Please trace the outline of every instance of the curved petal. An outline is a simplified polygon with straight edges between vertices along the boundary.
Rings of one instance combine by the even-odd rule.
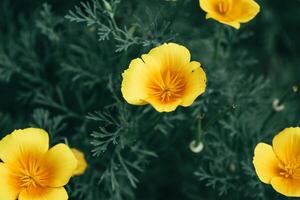
[[[11,173],[9,169],[5,164],[1,163],[0,164],[0,199],[7,200],[14,200],[18,198],[19,192],[20,191],[12,178],[12,177]]]
[[[300,181],[299,179],[295,179],[280,177],[276,177],[271,180],[271,184],[272,186],[277,192],[289,197],[300,197]]]
[[[191,56],[189,50],[185,47],[184,46],[173,43],[167,43],[153,49],[149,52],[149,56],[150,55],[159,61],[163,67],[178,68],[180,68],[186,65],[190,62]]]
[[[218,0],[199,0],[199,2],[201,9],[205,11],[206,12],[215,12],[215,8],[218,2],[216,1]]]
[[[279,176],[280,170],[279,165],[279,161],[273,151],[272,146],[264,143],[259,143],[255,148],[253,162],[255,169],[256,172],[258,176],[261,181],[267,184],[269,184],[274,177]]]
[[[0,159],[4,161],[5,162],[12,162],[19,158],[23,155],[28,153],[32,153],[41,155],[47,152],[49,147],[49,138],[48,133],[41,129],[35,128],[26,128],[28,129],[24,129],[16,130],[12,133],[3,138],[0,142]]]
[[[58,144],[50,149],[47,153],[45,157],[44,165],[47,170],[50,171],[48,179],[48,186],[53,187],[60,187],[66,185],[69,181],[75,170],[77,166],[77,160],[71,150],[67,145],[63,144]]]
[[[296,162],[300,162],[300,128],[298,127],[296,128],[287,128],[282,131],[273,138],[273,149],[278,158],[284,163]]]
[[[202,68],[200,66],[202,65],[198,62],[196,62],[194,61],[189,64],[186,67],[189,72],[186,75],[187,81],[185,89],[185,92],[182,98],[182,102],[181,105],[184,106],[190,106],[195,100],[198,96],[205,92],[206,86],[206,75]]]
[[[237,21],[243,23],[247,22],[254,18],[259,12],[260,10],[260,6],[253,0],[240,0],[233,4],[232,12],[230,12],[229,17],[230,19],[231,17],[232,21]]]
[[[85,159],[84,154],[78,150],[74,148],[71,149],[71,150],[78,162],[77,166],[74,172],[73,171],[73,175],[82,175],[85,171],[87,167],[87,163]]]
[[[176,108],[180,105],[182,100],[180,99],[173,101],[174,102],[164,103],[159,101],[155,98],[150,98],[146,100],[153,106],[156,111],[161,112],[170,112],[176,110]]]
[[[145,75],[146,75],[145,64],[142,60],[138,58],[131,61],[129,68],[122,73],[123,79],[121,89],[122,94],[125,100],[129,103],[135,105],[143,105],[145,104],[144,100],[146,97],[146,93],[143,82],[144,83],[146,78]]]
[[[68,199],[68,195],[66,191],[63,187],[55,188],[47,188],[35,187],[37,188],[32,188],[29,190],[24,189],[20,194],[19,196],[19,200],[66,200]]]

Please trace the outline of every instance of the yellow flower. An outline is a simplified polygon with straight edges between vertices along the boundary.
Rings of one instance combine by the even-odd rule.
[[[238,29],[240,28],[240,23],[245,23],[249,21],[255,17],[259,12],[260,10],[260,6],[253,0],[199,0],[200,2],[200,6],[206,13],[207,11],[206,19],[212,18],[224,24],[226,24]]]
[[[76,176],[84,174],[85,171],[87,167],[87,163],[85,159],[84,154],[78,150],[74,148],[71,149],[74,155],[78,162],[77,167],[73,173],[74,176]]]
[[[68,200],[68,195],[64,187],[69,181],[77,165],[77,161],[69,147],[64,144],[59,144],[49,149],[49,140],[48,133],[41,129],[31,128],[21,130],[17,130],[3,138],[0,142],[0,158],[3,162],[0,163],[0,200],[7,200]]]
[[[271,184],[274,189],[278,192],[284,195],[291,197],[300,197],[300,128],[298,127],[296,128],[287,128],[281,132],[273,138],[273,147],[267,144],[263,143],[258,144],[255,149],[253,162],[256,172],[258,176],[261,181],[267,184]]]
[[[201,67],[199,62],[190,61],[191,57],[189,50],[183,46],[172,43],[164,44],[151,50],[148,54],[141,55],[142,59],[139,58],[132,60],[129,67],[123,74],[122,88],[121,89],[123,96],[128,103],[135,105],[140,105],[151,104],[158,112],[167,112],[174,111],[179,105],[187,107],[191,105],[197,97],[205,91],[206,85],[206,77],[205,73]]]

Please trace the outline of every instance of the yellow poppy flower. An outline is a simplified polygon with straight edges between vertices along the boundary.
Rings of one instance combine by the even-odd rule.
[[[80,151],[74,148],[71,149],[74,155],[78,162],[77,166],[74,172],[73,173],[74,176],[76,176],[84,174],[85,171],[87,167],[87,163],[83,153]]]
[[[226,24],[235,28],[238,29],[240,28],[240,23],[245,23],[249,21],[255,17],[259,12],[260,10],[260,6],[253,0],[199,0],[200,4],[200,6],[206,13],[207,11],[206,19],[212,18],[220,22],[221,23]]]
[[[17,130],[3,138],[0,142],[0,158],[3,162],[0,163],[0,199],[3,200],[56,200],[68,200],[68,195],[64,187],[69,181],[77,165],[77,160],[68,146],[64,144],[59,144],[49,149],[49,140],[48,133],[41,129],[31,128],[21,130]]]
[[[273,146],[263,143],[258,144],[255,149],[253,162],[256,172],[258,176],[261,181],[267,184],[271,184],[274,189],[278,192],[286,196],[293,197],[300,197],[300,128],[299,127],[295,128],[287,128],[281,132],[273,138]]]
[[[187,107],[191,105],[197,97],[205,91],[206,85],[206,77],[205,73],[201,67],[199,62],[190,61],[191,57],[189,50],[183,46],[173,43],[167,43],[153,49],[147,54],[141,55],[142,59],[138,58],[131,61],[129,68],[123,73],[123,78],[121,90],[124,98],[129,103],[135,105],[140,105],[151,104],[158,112],[167,112],[174,111],[179,105]]]

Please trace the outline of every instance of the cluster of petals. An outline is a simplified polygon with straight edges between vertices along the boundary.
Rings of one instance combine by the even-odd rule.
[[[290,197],[300,197],[300,130],[299,126],[294,128],[287,128],[274,137],[272,142],[272,146],[268,144],[264,143],[259,143],[256,147],[254,153],[254,157],[253,162],[256,172],[258,176],[261,181],[267,184],[271,184],[272,186],[277,192]]]
[[[7,200],[68,200],[68,195],[64,187],[69,181],[77,167],[78,162],[71,150],[66,144],[58,144],[49,149],[49,138],[48,133],[41,129],[33,128],[28,128],[21,130],[17,130],[3,138],[0,142],[0,158],[3,162],[0,162],[0,200]]]
[[[211,18],[216,20],[220,22],[221,23],[231,26],[237,29],[239,29],[241,23],[245,23],[250,21],[251,20],[258,14],[260,10],[260,6],[253,0],[199,0],[200,4],[200,7],[207,13],[206,16],[207,19]]]
[[[168,112],[173,111],[180,105],[185,107],[189,106],[194,102],[196,98],[204,92],[206,87],[206,75],[202,68],[200,63],[195,61],[191,61],[191,56],[189,50],[184,46],[173,43],[168,43],[154,48],[148,53],[143,55],[139,58],[132,60],[128,68],[123,74],[123,78],[121,90],[124,98],[128,103],[135,105],[140,105],[151,104],[158,112]]]

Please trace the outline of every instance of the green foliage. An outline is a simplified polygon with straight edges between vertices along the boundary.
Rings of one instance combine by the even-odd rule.
[[[230,200],[249,199],[284,199],[269,186],[263,184],[258,180],[252,164],[253,151],[256,144],[262,141],[270,143],[273,136],[283,128],[300,125],[299,114],[299,93],[291,88],[300,84],[298,63],[299,59],[294,52],[299,52],[299,29],[289,28],[299,25],[299,11],[293,8],[300,4],[295,1],[286,6],[292,10],[285,13],[281,8],[281,1],[269,2],[259,2],[262,6],[261,14],[248,24],[242,25],[242,29],[238,31],[211,20],[206,21],[197,1],[184,0],[170,1],[157,0],[151,1],[90,0],[77,3],[73,1],[57,2],[53,1],[33,3],[2,0],[0,4],[0,125],[0,137],[16,129],[32,126],[43,128],[50,133],[52,143],[64,142],[84,152],[89,164],[87,172],[82,176],[73,178],[68,187],[70,198],[76,200],[93,200],[97,199],[114,200],[153,200],[168,199],[177,200],[226,199]],[[179,108],[173,113],[158,113],[149,106],[136,107],[127,104],[120,93],[121,74],[131,60],[147,52],[153,47],[168,41],[180,43],[190,48],[193,59],[201,61],[208,78],[208,86],[206,91],[190,108]],[[200,139],[205,147],[198,155],[189,150],[189,143],[195,139]],[[283,111],[276,112],[272,106],[274,99],[278,99],[285,107]],[[24,4],[29,5],[23,10]]]

